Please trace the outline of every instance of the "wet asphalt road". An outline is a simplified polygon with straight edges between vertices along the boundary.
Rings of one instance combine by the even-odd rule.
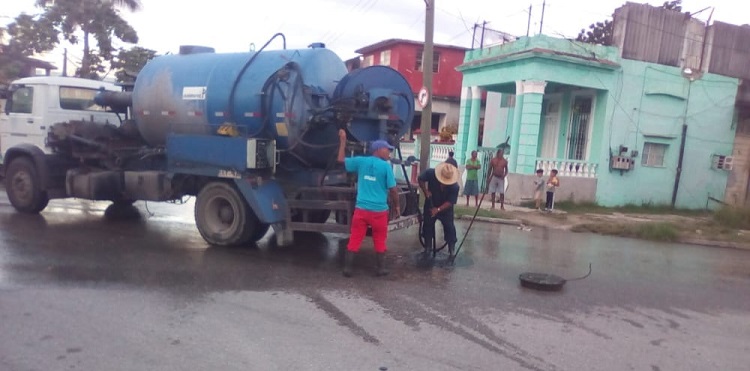
[[[374,258],[369,242],[358,257],[354,279],[340,276],[340,251],[345,235],[299,234],[296,247],[277,248],[268,234],[256,248],[208,248],[193,225],[191,207],[148,203],[149,216],[144,203],[135,204],[144,214],[140,221],[110,221],[102,217],[106,204],[71,200],[53,202],[39,217],[14,213],[3,192],[0,198],[0,370],[380,370],[747,370],[750,366],[750,251],[650,243],[625,239],[544,230],[520,231],[514,227],[475,223],[454,269],[418,266],[416,228],[393,233],[389,239],[391,275],[383,280],[372,277]],[[584,280],[568,282],[560,293],[537,292],[519,287],[518,274],[527,271],[541,271],[571,277],[585,273],[591,261],[594,273]],[[469,223],[458,222],[459,234]]]

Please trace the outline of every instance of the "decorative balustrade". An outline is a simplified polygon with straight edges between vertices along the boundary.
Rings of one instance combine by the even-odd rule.
[[[410,156],[414,156],[414,157],[418,158],[418,149],[416,145],[416,142],[401,142],[400,145],[401,153],[404,160],[405,160]]]
[[[448,154],[450,151],[454,151],[454,144],[438,144],[432,143],[430,146],[430,155],[431,163],[435,164],[443,162],[448,158]]]
[[[558,170],[558,176],[571,177],[596,178],[597,172],[598,164],[590,162],[575,160],[553,159],[547,159],[539,158],[536,162],[536,168],[543,170],[545,175],[549,174],[551,170],[556,169]]]

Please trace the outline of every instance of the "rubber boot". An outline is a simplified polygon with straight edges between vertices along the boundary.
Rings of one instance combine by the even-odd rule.
[[[342,273],[345,277],[352,277],[352,268],[355,255],[356,254],[352,252],[347,250],[346,252],[345,250],[344,267]]]
[[[377,253],[376,255],[376,259],[377,267],[376,276],[385,276],[389,274],[389,270],[386,269],[385,264],[385,253]]]
[[[425,242],[424,251],[423,253],[425,258],[430,258],[432,255],[433,248],[431,239],[426,239],[425,237]]]

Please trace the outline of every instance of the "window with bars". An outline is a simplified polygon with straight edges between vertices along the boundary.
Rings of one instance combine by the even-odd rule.
[[[422,71],[423,59],[424,53],[424,49],[420,48],[417,51],[415,67],[415,70]],[[432,67],[433,73],[439,72],[440,53],[436,51],[433,51],[433,60]]]
[[[664,167],[664,160],[668,145],[666,144],[650,142],[645,142],[642,153],[642,165],[650,167]]]
[[[586,152],[588,143],[589,127],[591,123],[592,103],[592,97],[587,97],[581,96],[574,99],[570,121],[568,140],[568,159],[577,160],[586,160]]]
[[[380,53],[380,65],[389,66],[391,65],[391,50],[385,50]]]

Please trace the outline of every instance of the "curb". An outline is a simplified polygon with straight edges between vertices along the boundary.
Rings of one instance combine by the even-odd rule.
[[[745,250],[750,250],[750,246],[749,244],[724,241],[717,241],[697,239],[686,239],[682,240],[679,240],[676,242],[681,243],[695,245],[724,248],[729,248]]]
[[[710,247],[727,248],[745,250],[750,250],[750,244],[730,242],[726,241],[718,241],[698,239],[679,239],[673,243],[678,243]],[[502,224],[507,225],[520,226],[524,225],[522,221],[518,219],[505,219],[485,217],[477,216],[475,220],[478,221],[495,224]],[[462,215],[457,219],[466,220],[470,220],[473,218],[468,215]],[[569,230],[569,228],[556,228],[562,230]],[[530,227],[540,227],[537,225],[531,224]]]
[[[517,219],[505,219],[485,217],[477,216],[474,220],[478,221],[496,224],[501,224],[518,226],[522,225],[522,221]],[[457,219],[466,220],[472,220],[472,217],[468,215],[462,215]]]

